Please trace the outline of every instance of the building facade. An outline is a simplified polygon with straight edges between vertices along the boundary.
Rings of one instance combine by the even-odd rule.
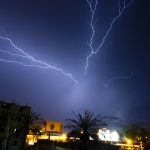
[[[67,140],[67,134],[65,133],[63,133],[63,123],[61,122],[48,121],[44,122],[41,128],[40,134],[35,134],[31,132],[29,132],[28,136],[27,134],[26,143],[29,145],[35,145],[33,144],[37,143],[38,140],[43,140],[62,142],[66,142]]]
[[[31,107],[25,106],[20,106],[14,103],[8,103],[0,101],[0,149],[3,150],[22,150],[24,146],[25,141],[28,129],[28,120],[30,116]]]

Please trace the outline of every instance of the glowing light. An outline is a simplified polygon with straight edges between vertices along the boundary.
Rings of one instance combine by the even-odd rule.
[[[67,135],[65,134],[63,134],[59,136],[50,136],[50,140],[55,141],[59,141],[66,142],[67,140]]]
[[[28,144],[30,145],[34,145],[34,142],[33,141],[29,141]]]
[[[103,141],[108,141],[110,136],[110,130],[108,130],[104,128],[105,129],[101,129],[98,131],[98,135],[99,139],[101,139]]]
[[[111,132],[110,135],[111,141],[119,141],[119,136],[117,132],[115,131]]]
[[[98,133],[99,140],[100,139],[103,141],[111,141],[118,142],[119,140],[119,135],[117,131],[111,131],[107,129],[103,128],[105,129],[100,129]]]
[[[22,65],[28,67],[37,67],[41,69],[52,69],[59,72],[64,75],[68,77],[76,83],[78,83],[78,81],[71,75],[73,74],[67,73],[61,68],[59,68],[55,66],[53,66],[43,61],[35,59],[34,57],[30,55],[22,49],[16,46],[10,38],[6,37],[4,37],[0,35],[0,39],[4,40],[9,43],[12,47],[13,50],[17,51],[17,53],[12,53],[12,52],[0,49],[0,52],[6,53],[12,56],[16,56],[21,58],[25,58],[32,62],[34,64],[29,64],[23,63],[19,61],[15,60],[16,61],[12,60],[7,60],[3,58],[0,59],[0,61],[6,62],[9,63],[16,63],[20,65]]]
[[[91,37],[90,38],[90,42],[89,46],[91,51],[89,55],[86,58],[86,63],[84,69],[85,69],[85,73],[86,73],[89,66],[89,60],[92,56],[97,54],[102,47],[104,45],[105,41],[109,35],[110,31],[111,31],[113,26],[115,23],[121,16],[124,12],[126,8],[128,8],[133,1],[130,1],[130,2],[126,4],[126,0],[123,0],[123,6],[121,6],[121,1],[119,0],[119,9],[118,13],[119,11],[118,15],[116,15],[110,24],[110,25],[102,39],[102,40],[96,49],[94,49],[93,44],[94,37],[95,33],[95,29],[93,23],[94,18],[96,9],[98,4],[98,1],[96,0],[95,1],[91,0],[87,0],[88,3],[90,8],[91,14],[90,26],[92,31]],[[95,3],[94,7],[92,7],[94,2],[95,2]]]
[[[16,131],[16,127],[14,130],[14,134]]]
[[[131,145],[132,144],[132,140],[130,139],[128,139],[126,140],[127,144]]]
[[[25,141],[27,141],[29,145],[34,145],[34,143],[36,143],[38,139],[49,139],[49,135],[43,135],[43,134],[39,136],[29,135],[27,135],[27,140]],[[67,134],[64,133],[60,135],[50,135],[50,140],[53,141],[57,141],[66,142],[67,140]]]

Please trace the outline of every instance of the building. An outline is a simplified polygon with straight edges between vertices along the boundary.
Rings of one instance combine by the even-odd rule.
[[[28,130],[28,120],[30,116],[31,107],[25,106],[20,106],[14,103],[8,103],[0,101],[0,149],[3,150],[22,150],[24,146],[25,141],[27,132]]]
[[[43,126],[43,131],[51,133],[57,133],[61,134],[63,129],[63,123],[62,122],[58,122],[46,121],[45,124],[44,128]]]
[[[67,134],[63,133],[63,123],[61,122],[45,121],[47,122],[44,122],[40,132],[40,134],[36,134],[36,135],[31,132],[28,133],[30,134],[28,134],[26,139],[26,143],[28,143],[28,145],[35,145],[33,144],[37,143],[38,140],[55,141],[62,142],[66,142],[67,140]]]

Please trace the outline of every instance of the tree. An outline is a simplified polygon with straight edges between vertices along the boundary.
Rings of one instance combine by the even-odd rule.
[[[44,119],[43,119],[42,115],[35,112],[32,112],[31,110],[30,117],[28,118],[29,128],[36,124],[40,124],[44,123]]]
[[[29,119],[28,117],[28,125],[30,133],[36,136],[40,135],[40,132],[45,121],[42,116],[42,115],[35,112],[31,112],[30,117]]]
[[[127,126],[123,128],[123,132],[126,138],[128,138],[132,140],[133,144],[137,142],[141,144],[141,147],[144,142],[145,144],[145,138],[147,134],[146,130],[144,128],[140,127],[137,125],[130,125],[128,126]]]
[[[100,127],[102,127],[106,126],[106,123],[103,122],[100,115],[98,115],[94,117],[94,113],[89,111],[85,110],[83,114],[77,114],[73,112],[73,114],[75,118],[76,119],[69,119],[65,120],[67,121],[67,126],[66,124],[65,128],[71,129],[70,135],[71,133],[75,135],[76,138],[78,136],[80,139],[84,144],[84,149],[86,149],[86,143],[89,139],[90,137],[96,140],[98,139],[98,138],[97,134]]]
[[[30,114],[30,116],[26,117],[27,126],[26,126],[25,130],[26,136],[28,134],[32,134],[33,136],[33,138],[39,136],[41,133],[40,132],[42,128],[43,123],[44,125],[44,120],[41,114],[39,114],[35,112],[31,111]],[[26,141],[26,138],[23,140]]]

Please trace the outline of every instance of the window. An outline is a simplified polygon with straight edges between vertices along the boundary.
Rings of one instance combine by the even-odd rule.
[[[2,107],[6,109],[7,109],[11,106],[9,104],[5,103],[3,103]]]
[[[21,106],[19,106],[17,107],[18,111],[21,111],[22,112],[24,108]]]
[[[16,116],[15,121],[19,123],[20,122],[23,120],[19,117],[17,117]]]

